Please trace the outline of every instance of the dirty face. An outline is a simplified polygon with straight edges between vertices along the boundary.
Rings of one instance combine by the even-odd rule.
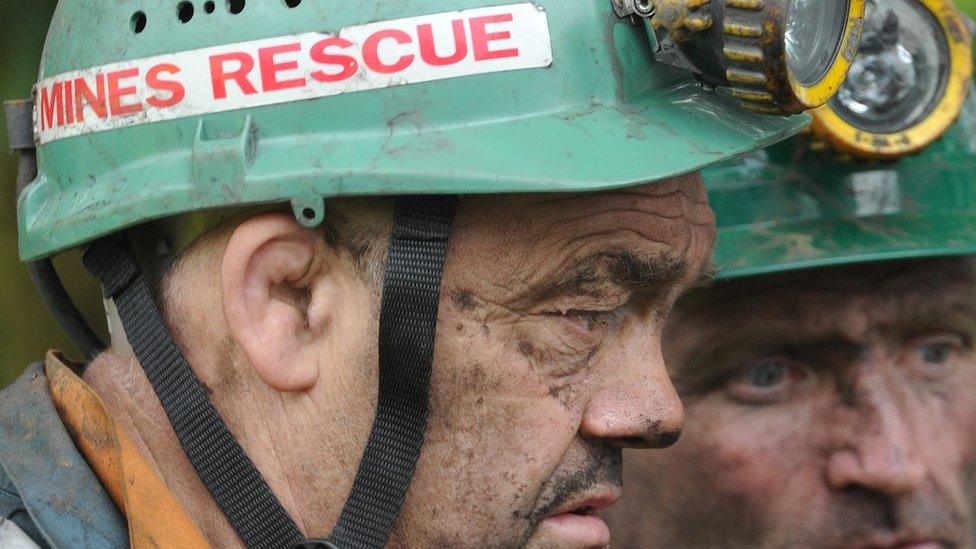
[[[395,533],[395,544],[414,547],[593,547],[609,544],[607,528],[594,512],[615,502],[621,489],[621,450],[626,447],[654,448],[672,445],[682,427],[683,410],[664,368],[660,350],[661,328],[675,300],[707,271],[715,227],[700,178],[695,175],[621,191],[589,195],[553,195],[465,198],[459,210],[448,256],[442,294],[432,384],[432,412],[420,463]]]
[[[724,283],[683,303],[665,334],[666,355],[687,408],[687,430],[674,449],[654,455],[628,455],[626,511],[616,513],[610,526],[624,546],[697,547],[974,547],[976,484],[976,271],[968,258],[850,267]]]

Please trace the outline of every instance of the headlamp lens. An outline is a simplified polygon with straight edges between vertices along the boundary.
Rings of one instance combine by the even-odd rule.
[[[785,35],[785,45],[787,65],[794,77],[805,86],[813,86],[825,78],[843,44],[846,32],[845,25],[850,13],[850,0],[791,0],[788,11]]]
[[[839,116],[854,126],[873,133],[895,133],[916,125],[930,114],[944,94],[949,76],[949,56],[947,38],[935,16],[915,0],[867,0],[864,32],[861,47],[843,87],[829,104]]]

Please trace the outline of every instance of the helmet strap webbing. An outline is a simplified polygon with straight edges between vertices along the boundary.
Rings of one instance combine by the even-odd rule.
[[[279,502],[259,472],[223,422],[205,390],[172,338],[157,309],[148,284],[136,261],[119,236],[115,235],[94,242],[84,254],[83,261],[87,269],[101,281],[106,297],[114,300],[128,339],[137,358],[161,403],[185,453],[198,475],[245,545],[250,548],[273,548],[300,541],[303,537],[297,526]]]
[[[380,311],[378,404],[373,426],[351,491],[329,541],[344,549],[382,548],[390,536],[415,470],[426,430],[429,408],[430,386],[441,285],[445,259],[458,201],[456,196],[427,196],[423,197],[400,197],[397,202],[394,226],[391,234]]]
[[[202,384],[173,340],[158,311],[148,285],[133,256],[117,235],[94,242],[83,256],[86,267],[101,281],[106,297],[113,299],[130,343],[164,409],[191,464],[243,542],[253,548],[292,546],[300,547],[383,548],[392,531],[416,467],[425,434],[429,409],[429,391],[442,273],[458,198],[453,197],[401,197],[397,202],[394,226],[391,234],[381,306],[379,333],[379,382],[377,410],[372,429],[349,496],[329,540],[302,540],[303,536],[219,416]]]

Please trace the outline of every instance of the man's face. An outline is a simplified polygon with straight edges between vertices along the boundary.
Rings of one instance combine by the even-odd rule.
[[[431,416],[420,463],[394,536],[395,544],[420,547],[494,546],[585,547],[608,543],[605,523],[592,514],[617,500],[621,485],[621,449],[625,447],[664,447],[674,442],[683,423],[683,410],[666,373],[659,349],[663,323],[675,300],[708,270],[715,225],[699,177],[693,176],[616,192],[587,195],[549,195],[465,198],[456,219],[443,282],[432,384]]]
[[[650,456],[629,456],[625,510],[614,515],[611,525],[616,539],[626,546],[695,547],[974,547],[976,480],[976,272],[969,260],[954,259],[849,267],[723,283],[682,303],[665,335],[665,354],[687,408],[687,430],[675,448]]]

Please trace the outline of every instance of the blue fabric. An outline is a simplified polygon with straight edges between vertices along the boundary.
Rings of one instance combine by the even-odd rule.
[[[17,526],[36,542],[43,547],[48,547],[44,541],[40,533],[27,513],[23,503],[17,494],[15,489],[9,479],[6,477],[2,468],[0,468],[0,517],[13,521]]]
[[[41,546],[56,548],[124,548],[129,546],[126,523],[81,454],[77,450],[54,408],[42,363],[31,366],[15,383],[0,393],[0,514],[12,520]]]

